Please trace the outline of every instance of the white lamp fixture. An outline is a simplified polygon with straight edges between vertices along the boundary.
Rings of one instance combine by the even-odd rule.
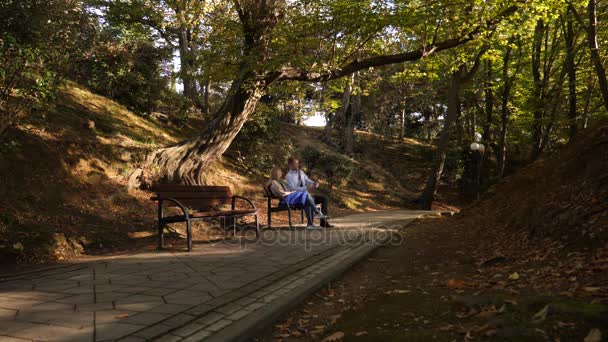
[[[472,151],[476,151],[480,149],[480,144],[476,143],[477,142],[473,142],[470,146],[470,148]],[[483,146],[482,144],[481,146]]]

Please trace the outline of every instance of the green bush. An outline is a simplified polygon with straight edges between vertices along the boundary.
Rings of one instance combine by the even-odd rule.
[[[320,156],[318,163],[318,169],[325,174],[330,185],[330,187],[343,185],[345,183],[349,180],[353,173],[355,168],[355,163],[349,158],[345,156],[336,154],[325,154]]]
[[[321,157],[321,152],[316,148],[312,146],[307,146],[302,149],[300,153],[303,164],[306,166],[309,172],[313,170],[318,164]]]

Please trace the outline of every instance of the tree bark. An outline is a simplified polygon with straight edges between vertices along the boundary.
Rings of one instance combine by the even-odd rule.
[[[501,98],[501,124],[499,132],[497,159],[497,173],[498,177],[503,177],[506,163],[506,153],[507,133],[510,114],[508,106],[513,79],[513,78],[509,76],[509,67],[512,49],[509,44],[503,57],[503,64],[502,77],[504,81]]]
[[[191,64],[191,57],[192,59],[190,48],[189,34],[187,28],[181,28],[179,33],[179,37],[180,69],[180,75],[182,79],[183,85],[183,95],[187,98],[193,101],[193,104],[196,104],[196,84],[193,75]]]
[[[345,154],[352,156],[354,152],[354,142],[355,118],[360,115],[361,107],[361,92],[359,78],[359,72],[353,74],[352,82],[356,92],[351,102],[350,111],[347,111],[346,129],[345,136]],[[351,93],[351,98],[353,97]]]
[[[540,149],[542,136],[543,106],[543,81],[541,77],[541,64],[542,46],[545,29],[544,22],[540,18],[535,26],[533,44],[532,63],[533,85],[532,97],[533,105],[532,145],[532,160],[536,159],[540,153]],[[499,169],[499,175],[502,176],[504,169],[504,160],[503,163],[503,170]],[[505,146],[501,144],[501,151]],[[501,161],[499,161],[499,165],[501,165]]]
[[[492,140],[491,135],[491,127],[493,119],[494,102],[493,81],[492,63],[491,60],[487,60],[486,65],[485,95],[485,120],[483,128],[482,139],[483,143],[487,143]]]
[[[596,71],[598,78],[599,87],[602,93],[602,97],[605,108],[608,110],[608,82],[605,69],[603,65],[599,51],[599,46],[597,40],[597,19],[596,0],[589,0],[587,9],[588,11],[589,25],[587,31],[588,44],[590,49],[590,57]]]
[[[463,64],[459,69],[453,72],[451,76],[447,97],[447,109],[445,121],[440,136],[436,151],[433,160],[433,167],[419,200],[422,210],[430,210],[437,188],[438,183],[442,175],[450,139],[455,126],[460,104],[459,95],[463,75],[465,68]]]
[[[577,124],[577,107],[576,84],[575,50],[572,14],[568,8],[567,17],[566,28],[565,32],[566,54],[565,68],[567,69],[568,79],[568,108],[569,130],[569,138],[571,139],[576,135],[578,127]]]
[[[193,139],[182,142],[174,146],[158,150],[148,157],[148,164],[154,180],[171,183],[193,184],[204,184],[203,170],[224,153],[254,110],[260,98],[266,90],[266,85],[262,82],[250,84],[251,78],[246,78],[234,81],[231,87],[229,96],[204,133]]]

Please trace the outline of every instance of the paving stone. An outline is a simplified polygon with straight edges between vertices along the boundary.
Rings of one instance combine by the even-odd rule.
[[[17,310],[15,309],[4,309],[0,308],[0,320],[11,319],[12,319],[16,316],[17,312]]]
[[[96,328],[95,333],[96,341],[111,340],[118,339],[135,332],[144,328],[146,328],[140,325],[118,323],[109,323],[105,324],[96,324]]]
[[[182,338],[178,336],[172,335],[168,334],[170,335],[167,335],[154,339],[155,342],[174,342],[182,340]]]
[[[226,319],[222,319],[205,328],[205,330],[208,330],[214,332],[218,331],[227,326],[234,322],[233,321]]]
[[[28,339],[24,339],[13,337],[0,335],[0,342],[23,342],[32,341]]]
[[[189,309],[192,308],[192,305],[172,304],[161,304],[147,311],[148,312],[158,312],[162,313],[175,314]]]
[[[118,322],[122,322],[132,315],[136,315],[138,312],[134,311],[118,310],[102,310],[95,312],[95,322],[98,324],[104,324]]]
[[[37,301],[47,301],[56,299],[67,296],[63,294],[40,291],[30,290],[24,291],[15,291],[4,293],[8,297],[25,299]]]
[[[93,312],[74,313],[73,310],[68,311],[20,311],[15,320],[37,323],[49,324],[73,328],[82,328],[93,325]]]
[[[121,298],[117,300],[116,301],[116,305],[130,304],[143,303],[154,303],[158,302],[159,304],[164,302],[160,296],[151,296],[135,294],[125,297]]]
[[[123,298],[130,296],[131,295],[127,293],[111,292],[105,292],[101,293],[96,293],[95,297],[95,301],[98,302],[110,302],[117,301]]]
[[[142,342],[147,340],[145,339],[140,337],[132,336],[128,336],[123,338],[122,338],[118,341],[121,342]]]
[[[170,314],[159,313],[155,312],[141,312],[129,317],[122,322],[132,324],[148,325],[152,325],[160,321],[170,317]]]
[[[117,302],[115,305],[116,309],[121,310],[138,311],[142,312],[144,311],[148,311],[158,306],[164,304],[160,302],[152,303],[131,303],[125,304]]]
[[[181,341],[184,342],[199,342],[210,336],[211,336],[212,332],[210,331],[205,330],[201,330],[193,335],[186,338]]]
[[[185,337],[189,336],[204,328],[204,326],[200,324],[195,323],[191,323],[172,331],[171,334],[174,335],[178,336]]]
[[[95,299],[91,291],[91,293],[89,294],[80,294],[58,299],[56,301],[60,303],[73,304],[91,304],[95,302]]]
[[[24,329],[11,333],[12,336],[27,339],[39,341],[73,341],[78,342],[83,341],[90,342],[93,338],[93,327],[91,326],[78,329],[44,324],[38,324],[38,325]]]
[[[167,303],[174,304],[181,304],[185,305],[188,304],[192,305],[196,305],[208,302],[209,301],[213,299],[210,295],[204,294],[206,295],[202,295],[190,297],[183,297],[177,298],[170,296],[165,296],[164,299],[165,299]]]
[[[179,326],[186,324],[194,320],[195,316],[190,315],[181,313],[176,315],[175,315],[168,319],[164,321],[163,320],[163,324],[176,327]]]
[[[19,321],[12,319],[10,320],[0,320],[0,334],[10,336],[14,336],[15,333],[21,330],[29,329],[33,329],[42,326],[47,326],[40,324],[27,322]]]
[[[114,306],[112,302],[103,302],[105,303],[84,304],[77,304],[76,307],[76,311],[81,312],[95,311],[104,310],[109,310],[113,309]]]
[[[219,313],[213,312],[210,313],[194,321],[194,323],[200,324],[204,326],[210,325],[211,324],[225,317],[225,315]]]
[[[141,337],[147,340],[149,340],[166,333],[173,329],[174,327],[166,325],[161,323],[162,324],[157,324],[146,328],[141,330],[134,333],[134,336]]]
[[[42,301],[22,299],[9,297],[0,297],[0,308],[7,309],[13,309],[17,310],[33,306],[42,303]]]
[[[233,313],[227,317],[230,320],[236,321],[252,313],[254,311],[250,311],[241,309]]]
[[[267,305],[267,303],[261,302],[255,302],[243,308],[244,310],[253,311],[258,309],[262,307]]]

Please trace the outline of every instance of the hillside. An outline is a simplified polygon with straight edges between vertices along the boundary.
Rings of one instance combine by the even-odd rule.
[[[17,261],[35,263],[145,248],[154,248],[155,209],[148,192],[139,190],[127,191],[127,179],[149,151],[191,135],[203,124],[201,119],[191,118],[185,127],[178,127],[134,114],[123,106],[73,83],[69,83],[60,90],[56,107],[34,113],[8,132],[0,143],[0,255],[5,262]],[[352,161],[355,166],[354,173],[348,182],[339,187],[330,187],[325,180],[321,189],[331,196],[334,217],[356,211],[386,209],[407,206],[420,189],[427,165],[422,156],[430,154],[431,147],[415,140],[385,141],[371,134],[358,133],[365,152],[357,154]],[[236,192],[254,198],[260,208],[266,208],[260,186],[267,178],[266,170],[256,169],[255,158],[241,160],[239,151],[233,148],[205,174],[207,184],[229,184]],[[331,147],[316,139],[320,131],[314,128],[281,124],[280,129],[297,154],[306,146],[314,146],[324,153],[339,154]],[[195,240],[221,239],[225,233],[202,226],[195,230]],[[269,144],[270,153],[283,154],[276,146]],[[177,243],[183,243],[182,239],[173,239]],[[178,225],[176,232],[182,232]]]

